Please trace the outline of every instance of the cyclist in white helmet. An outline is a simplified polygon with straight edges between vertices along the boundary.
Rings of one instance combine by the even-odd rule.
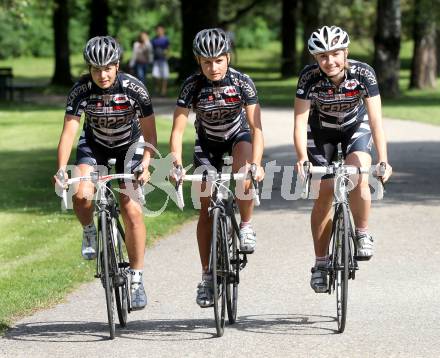
[[[229,38],[221,28],[200,30],[193,42],[193,52],[200,68],[197,72],[185,80],[178,98],[170,141],[170,147],[176,158],[175,167],[182,167],[182,138],[191,107],[196,112],[196,138],[194,152],[194,167],[222,169],[222,157],[225,152],[233,155],[232,171],[236,172],[243,167],[253,169],[257,181],[263,180],[264,172],[261,166],[263,148],[263,138],[257,93],[254,84],[248,76],[237,71],[229,66],[231,47]],[[201,207],[197,230],[197,237],[202,267],[202,280],[198,287],[196,302],[202,307],[208,307],[213,304],[212,275],[208,270],[211,235],[211,221],[208,215],[209,197],[200,197]],[[241,218],[240,231],[240,250],[245,253],[253,253],[256,245],[256,236],[251,224],[253,205],[252,200],[238,200]],[[202,185],[199,190],[204,191],[206,186]]]
[[[57,174],[54,178],[56,183],[59,175],[67,177],[66,169],[75,137],[80,124],[81,114],[85,115],[83,130],[79,139],[76,151],[76,166],[79,176],[85,176],[106,165],[109,158],[116,158],[115,168],[118,173],[140,171],[139,180],[146,182],[150,176],[149,169],[150,158],[154,153],[152,149],[141,150],[143,145],[139,144],[132,158],[126,156],[131,146],[145,141],[155,147],[157,146],[155,119],[151,99],[143,83],[132,76],[119,71],[119,64],[121,49],[115,39],[109,36],[98,36],[89,40],[84,49],[84,59],[89,68],[89,73],[81,77],[74,85],[68,95],[63,127],[58,148]],[[138,202],[121,192],[120,199],[121,212],[126,232],[126,243],[130,264],[132,309],[142,309],[148,303],[142,280],[143,272],[146,232],[141,209]],[[76,193],[73,197],[73,208],[83,228],[82,256],[88,260],[96,258],[96,229],[93,219],[94,206],[91,197],[95,189],[91,182],[81,182]],[[124,188],[125,184],[121,182],[120,187]]]
[[[349,35],[342,28],[334,26],[324,26],[312,33],[308,41],[308,48],[316,63],[305,67],[299,76],[295,102],[295,120],[294,139],[297,158],[296,169],[300,175],[304,175],[303,164],[309,161],[313,165],[325,166],[331,164],[338,144],[341,145],[346,164],[362,167],[368,167],[372,164],[371,147],[374,141],[379,163],[385,163],[387,169],[382,181],[387,181],[393,171],[388,162],[386,143],[382,122],[381,99],[375,72],[369,65],[348,58]],[[311,225],[316,258],[310,283],[315,292],[325,292],[327,288],[327,273],[319,268],[326,267],[328,260],[328,248],[331,230],[331,213],[333,194],[333,184],[331,178],[324,176],[320,186],[319,196],[315,201],[311,216]],[[373,254],[373,239],[368,230],[368,223],[371,201],[367,175],[362,175],[356,187],[350,194],[350,203],[356,229],[356,255],[359,260],[369,260]]]

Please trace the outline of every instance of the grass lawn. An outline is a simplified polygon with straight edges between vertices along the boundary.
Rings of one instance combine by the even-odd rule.
[[[70,291],[80,283],[93,279],[94,262],[86,262],[81,258],[80,251],[82,231],[72,211],[61,213],[59,198],[55,195],[51,182],[51,176],[56,169],[56,148],[62,126],[63,108],[26,105],[19,108],[5,105],[0,111],[0,202],[0,302],[0,331],[4,330],[8,324],[18,317],[60,301]],[[172,231],[183,222],[194,215],[194,211],[189,209],[182,212],[173,204],[169,203],[166,211],[156,218],[146,217],[149,246],[157,238]],[[157,121],[159,149],[162,154],[167,153],[171,122],[169,118],[162,118]],[[164,192],[156,190],[147,197],[152,207],[161,207],[165,200]],[[190,162],[192,151],[192,130],[186,130],[185,147],[186,162]],[[186,202],[190,201],[188,196]]]

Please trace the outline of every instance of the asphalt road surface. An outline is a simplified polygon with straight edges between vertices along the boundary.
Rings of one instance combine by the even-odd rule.
[[[265,190],[262,205],[255,211],[254,224],[258,237],[257,249],[242,274],[239,293],[238,319],[235,325],[227,326],[223,338],[216,338],[212,309],[200,309],[195,302],[196,286],[200,278],[200,267],[195,236],[195,222],[187,223],[176,233],[162,240],[147,252],[145,259],[146,269],[145,279],[149,302],[145,310],[131,313],[126,329],[117,328],[117,338],[113,341],[108,340],[104,294],[98,280],[82,286],[59,305],[18,321],[0,340],[0,356],[12,357],[260,357],[438,357],[440,349],[440,127],[406,121],[386,119],[385,127],[389,143],[389,157],[395,173],[387,188],[385,199],[373,203],[370,225],[376,244],[376,253],[371,261],[361,263],[355,280],[349,282],[349,295],[347,325],[343,335],[336,332],[335,296],[314,293],[309,287],[310,269],[314,261],[309,224],[311,203],[303,200],[286,200],[281,197],[282,173],[276,174],[272,191]],[[263,121],[266,143],[265,162],[276,160],[277,165],[288,166],[295,162],[292,143],[293,112],[288,109],[263,109]]]

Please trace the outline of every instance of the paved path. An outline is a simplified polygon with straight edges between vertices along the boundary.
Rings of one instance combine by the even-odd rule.
[[[375,257],[369,263],[362,263],[355,281],[350,281],[348,321],[345,334],[335,334],[335,296],[314,294],[309,287],[309,274],[313,259],[312,243],[308,226],[311,202],[287,201],[280,197],[281,175],[275,177],[272,200],[263,200],[254,220],[258,236],[258,246],[242,276],[237,324],[226,328],[224,337],[216,339],[212,309],[199,309],[195,302],[195,288],[200,276],[194,222],[189,223],[148,251],[146,258],[146,285],[150,301],[146,310],[130,314],[127,329],[117,329],[118,338],[108,341],[103,291],[97,281],[83,286],[55,307],[20,320],[0,341],[0,356],[17,357],[102,357],[227,357],[294,357],[298,356],[323,357],[437,357],[440,350],[440,313],[439,304],[440,282],[439,258],[440,252],[440,188],[440,127],[388,119],[385,124],[389,142],[389,151],[395,174],[387,189],[386,200],[374,203],[370,226],[377,243]],[[294,161],[292,144],[292,111],[266,108],[263,113],[267,149],[264,161],[276,160],[278,165],[291,165]]]

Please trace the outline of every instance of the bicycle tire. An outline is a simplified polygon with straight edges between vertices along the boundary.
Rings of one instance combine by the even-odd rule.
[[[109,327],[110,339],[114,339],[115,335],[114,305],[113,302],[113,281],[110,275],[108,244],[107,213],[103,210],[100,217],[100,229],[99,233],[101,237],[102,250],[101,271],[105,293],[107,310],[107,314]]]
[[[226,279],[224,257],[225,259],[224,250],[224,244],[225,240],[223,238],[225,234],[223,220],[221,214],[220,208],[215,208],[213,212],[212,234],[211,249],[211,270],[213,278],[214,306],[214,311],[216,331],[219,338],[224,334],[225,321],[226,301]]]
[[[347,207],[344,205],[340,205],[337,211],[338,215],[336,225],[336,235],[335,239],[337,240],[336,250],[335,271],[335,278],[336,302],[337,314],[338,332],[343,333],[345,329],[347,313],[348,291],[349,263],[349,259],[348,255],[349,249],[349,216]]]
[[[115,248],[116,260],[116,269],[118,281],[115,285],[114,289],[115,293],[115,301],[117,310],[118,318],[121,327],[126,327],[127,323],[127,318],[129,310],[129,304],[128,283],[128,279],[125,270],[125,261],[122,236],[119,231],[119,227],[116,225],[116,221],[114,218],[112,221],[112,225],[115,225],[116,230],[112,231],[117,233],[116,238],[112,236],[113,242],[117,242],[117,247]]]
[[[240,258],[238,249],[237,245],[238,235],[232,223],[233,222],[227,222],[226,232],[228,233],[228,242],[229,270],[228,281],[226,287],[226,297],[228,318],[229,324],[233,324],[236,322],[238,303],[238,288],[239,280],[240,262]]]

